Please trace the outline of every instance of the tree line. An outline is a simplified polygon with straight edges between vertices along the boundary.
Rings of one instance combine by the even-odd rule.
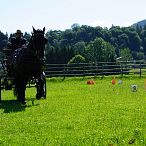
[[[112,62],[117,60],[115,59],[120,59],[125,61],[130,60],[141,60],[145,59],[146,53],[146,26],[144,27],[143,28],[137,25],[136,27],[127,27],[113,26],[110,28],[103,28],[99,26],[95,27],[84,25],[80,26],[80,25],[76,23],[72,25],[70,29],[67,29],[63,31],[59,30],[51,30],[47,31],[45,35],[48,40],[48,44],[46,46],[45,55],[46,59],[46,63],[53,64],[79,63],[86,62],[86,63],[93,62]],[[7,34],[5,34],[0,31],[0,50],[2,53],[2,49],[5,48],[8,40],[9,39]],[[29,40],[31,35],[25,31],[24,36],[27,40]],[[10,37],[11,37],[15,34],[11,34]]]

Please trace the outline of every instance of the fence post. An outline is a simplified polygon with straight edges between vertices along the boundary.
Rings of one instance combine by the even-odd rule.
[[[102,77],[104,77],[104,63],[102,63]]]
[[[83,64],[83,78],[82,81],[85,77],[85,69],[84,65],[86,64]]]
[[[65,80],[66,75],[66,71],[65,64],[62,66],[64,67],[63,70],[64,77],[63,80]]]
[[[142,73],[141,68],[142,70],[141,63],[140,66],[140,79],[142,75]]]
[[[121,73],[123,77],[123,66],[121,62]]]
[[[1,76],[0,78],[0,102],[1,100]]]

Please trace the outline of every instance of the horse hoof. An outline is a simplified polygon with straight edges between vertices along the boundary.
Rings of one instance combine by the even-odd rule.
[[[26,106],[26,101],[22,101],[20,102],[21,106]]]
[[[42,98],[41,97],[38,93],[36,96],[37,101],[38,100]]]

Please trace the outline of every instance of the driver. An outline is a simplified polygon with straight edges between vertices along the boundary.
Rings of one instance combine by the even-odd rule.
[[[21,30],[17,30],[15,34],[15,37],[10,38],[10,41],[8,43],[8,47],[11,51],[12,52],[13,52],[17,49],[24,47],[26,44],[26,40],[23,36],[23,32],[22,34]]]
[[[25,38],[23,36],[23,32],[22,34],[21,30],[17,30],[15,34],[15,37],[11,37],[7,44],[7,48],[9,49],[4,50],[6,55],[6,63],[8,74],[8,76],[11,75],[12,63],[13,65],[14,57],[15,53],[13,53],[17,50],[19,50],[19,48],[23,48],[25,47],[27,42]]]

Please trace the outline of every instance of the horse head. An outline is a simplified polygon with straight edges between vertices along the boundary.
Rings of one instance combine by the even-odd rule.
[[[39,29],[36,30],[33,26],[33,30],[32,35],[30,40],[30,44],[32,45],[30,45],[32,50],[35,52],[36,56],[38,56],[40,58],[44,57],[44,52],[45,46],[47,43],[47,39],[44,37],[45,33],[45,28],[44,26],[43,30]]]

